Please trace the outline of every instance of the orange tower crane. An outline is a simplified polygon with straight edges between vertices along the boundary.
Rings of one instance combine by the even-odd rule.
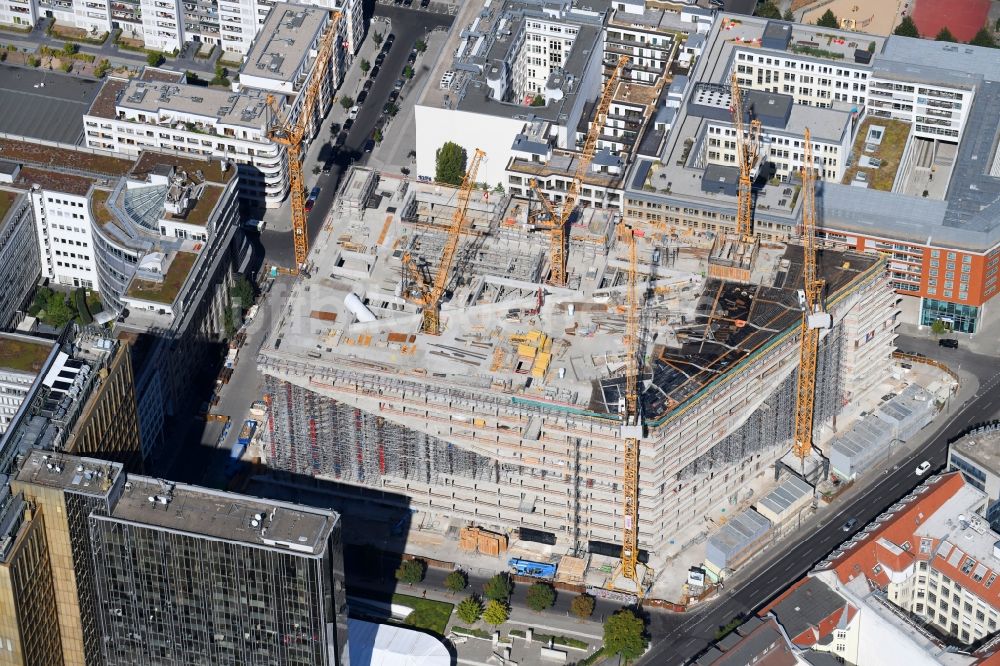
[[[427,284],[416,267],[411,255],[407,252],[403,257],[403,265],[416,282],[419,295],[414,301],[423,307],[422,332],[431,335],[440,335],[440,306],[447,284],[451,267],[463,229],[467,210],[478,171],[485,155],[484,151],[477,148],[459,189],[457,206],[452,218],[439,266],[432,284]]]
[[[308,241],[307,214],[305,208],[305,186],[301,160],[302,143],[315,111],[316,105],[321,95],[321,90],[329,69],[333,51],[333,46],[341,16],[340,12],[333,11],[326,32],[321,38],[312,75],[304,85],[300,94],[305,95],[298,117],[294,121],[284,117],[278,108],[272,95],[268,95],[267,101],[274,115],[267,134],[270,139],[286,148],[290,187],[289,194],[292,216],[295,265],[289,272],[296,273],[305,265],[308,253]]]
[[[738,197],[737,234],[743,239],[748,240],[753,238],[752,201],[752,179],[751,175],[759,157],[760,147],[761,125],[760,120],[752,119],[748,128],[745,123],[746,109],[736,73],[731,76],[731,112],[736,133],[737,161],[739,170]]]
[[[638,552],[639,454],[640,442],[643,432],[641,408],[638,384],[640,347],[639,296],[637,289],[638,253],[634,230],[623,224],[619,226],[619,236],[628,241],[629,257],[625,345],[626,361],[626,382],[624,396],[621,407],[622,422],[621,433],[624,440],[623,510],[624,517],[623,538],[620,566],[622,576],[633,581],[641,595],[641,582],[638,570]]]
[[[795,428],[792,452],[803,461],[812,453],[814,409],[818,344],[821,330],[832,326],[832,317],[823,311],[822,295],[825,283],[817,274],[816,239],[815,174],[810,131],[807,127],[805,131],[805,159],[802,171],[803,215],[802,233],[803,241],[803,265],[804,287],[800,295],[803,309],[800,339],[800,353],[795,414]]]
[[[594,117],[585,139],[572,181],[558,212],[532,179],[531,184],[551,218],[549,224],[542,227],[550,232],[551,273],[550,283],[557,286],[565,286],[567,278],[566,255],[568,221],[577,204],[583,179],[587,176],[597,148],[597,143],[612,101],[615,88],[625,67],[629,61],[629,56],[621,55],[613,71],[605,85],[595,111]]]

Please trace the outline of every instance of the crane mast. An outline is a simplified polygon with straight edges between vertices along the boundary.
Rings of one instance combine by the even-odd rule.
[[[565,286],[567,279],[566,252],[567,248],[567,228],[570,217],[577,204],[583,179],[587,176],[590,167],[596,151],[601,130],[604,125],[613,97],[614,91],[622,72],[629,61],[629,56],[621,55],[618,60],[613,71],[605,85],[595,111],[594,117],[586,136],[569,189],[558,212],[537,185],[535,180],[531,180],[531,186],[539,197],[550,216],[550,224],[544,228],[548,230],[550,235],[551,271],[550,281],[552,285]]]
[[[275,114],[267,135],[271,140],[285,147],[289,174],[295,265],[290,272],[295,273],[305,265],[308,253],[308,239],[307,216],[305,208],[305,186],[301,160],[302,142],[320,96],[323,83],[328,71],[333,51],[333,45],[341,15],[339,11],[333,11],[325,34],[321,38],[316,59],[316,65],[310,78],[303,87],[303,103],[298,116],[293,122],[283,117],[272,95],[268,95],[267,102]]]
[[[403,257],[403,265],[416,282],[419,295],[416,300],[423,308],[422,332],[431,335],[440,335],[440,304],[445,292],[451,267],[463,229],[466,213],[479,169],[486,152],[482,150],[476,149],[469,167],[464,177],[457,196],[457,207],[452,217],[438,269],[431,284],[427,284],[415,266],[411,255],[407,252]]]
[[[803,214],[802,234],[803,240],[803,275],[804,281],[802,298],[803,312],[801,327],[799,368],[795,414],[795,428],[792,452],[803,462],[810,454],[812,449],[817,357],[820,330],[832,326],[830,315],[823,312],[822,295],[825,282],[817,276],[816,239],[815,177],[810,130],[805,129],[805,158],[802,172]]]
[[[738,192],[737,235],[744,240],[753,239],[752,202],[752,171],[759,157],[760,147],[761,123],[756,118],[750,122],[749,127],[745,124],[745,110],[742,92],[735,70],[731,77],[731,112],[736,133],[737,159],[739,171]]]
[[[624,442],[623,510],[624,518],[621,559],[620,564],[622,576],[633,581],[641,593],[641,581],[637,570],[638,558],[639,447],[642,434],[641,408],[638,389],[640,328],[639,323],[639,297],[637,290],[638,257],[636,240],[633,229],[621,224],[619,233],[628,242],[629,258],[625,346],[626,362],[626,380],[622,414],[622,434]]]

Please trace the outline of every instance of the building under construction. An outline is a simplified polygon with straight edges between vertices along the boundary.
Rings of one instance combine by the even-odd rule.
[[[422,334],[422,313],[411,297],[416,283],[433,281],[458,199],[457,190],[354,169],[311,253],[308,270],[300,276],[259,356],[270,404],[265,451],[271,467],[405,496],[412,508],[440,515],[451,527],[478,526],[552,544],[566,552],[615,554],[622,540],[623,441],[619,414],[623,400],[629,247],[616,233],[618,212],[581,208],[569,226],[567,287],[548,286],[549,235],[535,231],[527,200],[479,192],[472,193],[441,310],[441,336]],[[789,450],[793,429],[803,285],[801,246],[761,243],[747,283],[704,277],[712,241],[639,229],[637,269],[641,297],[640,388],[644,426],[639,465],[639,546],[659,560],[677,549],[678,538],[713,507],[741,504],[746,486]],[[819,343],[815,428],[831,428],[839,411],[889,374],[897,302],[888,285],[883,261],[874,255],[821,249],[818,264],[833,325]]]

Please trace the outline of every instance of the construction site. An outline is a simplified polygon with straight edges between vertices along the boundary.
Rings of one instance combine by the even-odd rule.
[[[548,235],[534,230],[531,201],[477,191],[467,195],[436,330],[427,333],[423,303],[412,295],[435,277],[453,236],[448,232],[463,200],[461,189],[411,182],[359,168],[352,171],[259,357],[271,407],[264,435],[268,466],[405,497],[410,508],[441,516],[451,533],[471,524],[546,546],[546,553],[618,557],[625,527],[622,418],[628,361],[627,340],[630,265],[633,259],[639,296],[638,383],[642,414],[638,466],[637,558],[656,569],[686,547],[686,536],[714,506],[740,507],[752,479],[773,472],[772,463],[788,453],[794,429],[803,279],[803,247],[762,243],[747,283],[705,278],[711,245],[642,231],[624,238],[618,212],[581,208],[569,226],[566,287],[547,285],[551,259]],[[888,286],[882,261],[877,257],[821,249],[816,261],[832,326],[820,337],[816,370],[815,427],[829,426],[843,408],[890,372],[896,298]]]

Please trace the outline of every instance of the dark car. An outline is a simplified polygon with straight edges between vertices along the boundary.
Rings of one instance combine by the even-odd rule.
[[[307,212],[312,210],[315,204],[315,199],[310,198],[306,200],[305,205],[305,209]]]
[[[959,345],[958,340],[954,339],[939,339],[939,346],[952,349],[957,349]]]
[[[345,120],[343,127],[344,131],[350,130],[354,123],[354,119],[350,119]]]
[[[411,51],[407,59],[407,63],[411,65],[415,64],[415,62],[417,58],[417,52],[415,51]]]
[[[321,191],[321,187],[317,186],[313,188],[312,189],[309,195],[309,198],[313,199],[317,199]]]
[[[375,142],[374,139],[368,139],[363,146],[363,152],[368,153],[372,152],[375,146]]]
[[[367,79],[369,80],[366,80],[363,86],[363,90],[366,91],[370,91],[371,88],[374,82],[372,79]]]
[[[356,102],[360,105],[360,104],[364,103],[367,98],[368,94],[368,91],[364,90],[362,90],[358,95]]]
[[[390,91],[390,93],[388,97],[388,101],[391,102],[396,102],[399,96],[399,91],[394,89],[394,90]]]
[[[370,69],[369,74],[369,79],[373,79],[377,77],[380,71],[380,65],[376,65]]]
[[[341,131],[337,136],[335,140],[334,144],[337,148],[345,144],[348,134],[346,131]]]
[[[420,7],[423,8],[427,8],[429,4],[429,0],[421,0],[420,3]]]
[[[412,0],[404,0],[403,2],[404,6],[409,7],[412,5]]]
[[[394,33],[389,33],[389,34],[386,38],[385,42],[387,46],[391,46],[391,45],[394,41],[396,37]]]
[[[376,66],[381,66],[384,61],[386,57],[384,53],[380,53],[375,59],[374,64]]]

